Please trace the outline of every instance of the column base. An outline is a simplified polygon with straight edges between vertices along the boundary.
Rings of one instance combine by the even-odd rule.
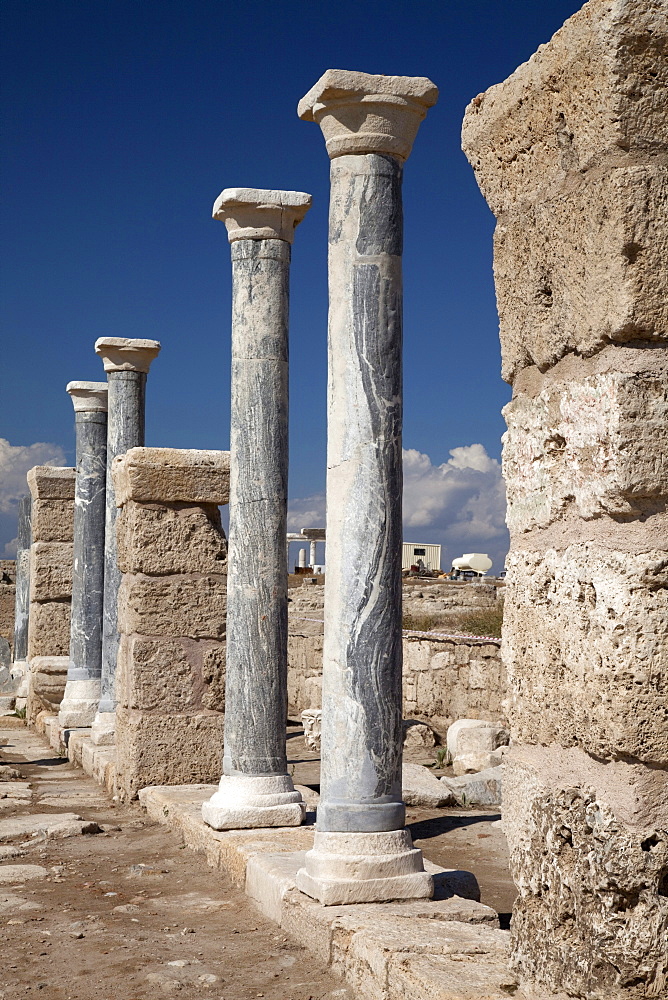
[[[103,712],[97,711],[91,727],[91,737],[92,743],[98,746],[110,746],[115,744],[115,732],[116,712]]]
[[[84,680],[67,680],[63,699],[60,704],[58,716],[59,724],[62,728],[86,728],[91,726],[96,716],[101,692],[101,680],[97,678]]]
[[[307,808],[299,792],[295,790],[292,779],[287,775],[264,776],[222,775],[218,790],[202,807],[202,817],[207,824],[216,830],[295,826],[302,825]]]
[[[314,848],[305,854],[305,867],[297,872],[297,885],[300,891],[326,905],[375,902],[399,899],[432,898],[434,889],[432,876],[424,871],[422,852],[412,846],[412,840],[408,830],[401,830],[373,833],[315,832]]]

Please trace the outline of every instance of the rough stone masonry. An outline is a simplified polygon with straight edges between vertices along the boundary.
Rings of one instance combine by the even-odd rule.
[[[229,452],[159,448],[133,448],[113,461],[112,474],[118,513],[116,521],[118,563],[122,578],[118,602],[119,651],[116,684],[116,778],[120,797],[132,799],[143,786],[215,781],[219,774],[223,748],[227,547],[218,506],[229,501]]]
[[[656,997],[668,995],[668,432],[668,4],[663,0],[591,0],[543,47],[503,83],[476,97],[467,109],[462,142],[483,193],[496,216],[495,271],[504,375],[513,385],[504,450],[511,543],[504,629],[504,655],[511,691],[509,705],[514,747],[506,759],[504,820],[519,897],[512,920],[513,962],[523,980],[583,998]]]

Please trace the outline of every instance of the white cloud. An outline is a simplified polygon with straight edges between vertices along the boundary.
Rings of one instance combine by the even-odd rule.
[[[59,466],[65,465],[65,454],[63,449],[56,444],[39,442],[26,446],[12,446],[5,438],[0,438],[0,513],[11,513],[19,499],[28,492],[26,476],[29,469],[37,465],[46,465]]]
[[[0,438],[0,550],[3,554],[3,558],[14,558],[16,551],[17,508],[19,499],[28,493],[26,475],[29,469],[36,465],[47,465],[62,466],[66,464],[65,451],[58,444],[39,442],[26,446],[12,446],[5,438]]]
[[[508,547],[508,534],[505,522],[506,499],[500,463],[488,455],[483,445],[478,443],[451,449],[449,461],[435,466],[428,455],[413,449],[404,449],[404,537],[407,541],[443,543],[442,566],[447,569],[452,559],[468,551],[486,551],[493,560],[495,571],[501,570]],[[325,524],[325,497],[323,493],[290,501],[287,527],[291,532],[307,526],[319,526]]]

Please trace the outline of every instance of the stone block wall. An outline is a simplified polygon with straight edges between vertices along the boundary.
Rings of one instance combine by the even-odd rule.
[[[505,759],[504,820],[519,897],[512,920],[513,962],[523,981],[584,998],[658,997],[668,993],[668,389],[668,15],[662,0],[592,0],[506,81],[474,99],[464,119],[464,147],[486,199],[496,215],[495,270],[504,373],[513,386],[503,453],[511,544],[508,568],[503,650],[510,690],[509,711],[514,747]]]
[[[501,659],[500,642],[403,638],[403,717],[425,721],[444,738],[449,725],[458,718],[476,718],[493,721],[506,721],[504,700],[507,696],[506,671]],[[321,707],[323,627],[317,620],[323,618],[324,587],[310,587],[290,592],[288,646],[288,699],[291,715],[297,718],[305,708]]]
[[[222,764],[225,660],[225,628],[227,549],[218,506],[229,501],[229,455],[225,452],[148,448],[135,448],[114,460],[112,475],[119,513],[117,521],[118,564],[123,576],[119,594],[118,618],[121,637],[117,667],[116,772],[120,795],[131,799],[146,785],[212,782],[219,780]]]
[[[43,656],[67,656],[69,651],[72,578],[75,469],[39,465],[28,472],[28,484],[32,497],[32,542],[30,556],[30,603],[27,660]]]

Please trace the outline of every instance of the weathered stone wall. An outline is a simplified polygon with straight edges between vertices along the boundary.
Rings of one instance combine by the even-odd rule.
[[[503,652],[510,684],[509,711],[514,747],[505,759],[504,820],[519,897],[512,921],[513,961],[524,981],[587,998],[662,997],[668,989],[668,493],[668,17],[664,0],[592,0],[508,80],[472,101],[464,125],[464,146],[483,192],[496,215],[495,270],[504,374],[514,385],[503,454],[512,545],[508,566]]]
[[[477,718],[485,720],[505,721],[505,708],[503,702],[507,695],[506,672],[501,660],[500,642],[403,638],[403,716],[426,722],[444,737],[450,724],[458,718]],[[297,717],[306,708],[321,707],[323,628],[321,622],[323,615],[324,587],[316,586],[290,590],[288,650],[288,700],[291,713]]]
[[[69,650],[73,557],[73,537],[75,468],[38,466],[28,471],[27,479],[32,499],[32,541],[30,552],[29,611],[27,660],[29,664],[27,702],[27,719],[34,723],[39,712],[56,712],[64,691]]]
[[[145,785],[214,782],[221,776],[223,735],[227,546],[217,505],[227,503],[229,486],[229,453],[135,447],[113,462],[113,479],[118,507],[117,540],[119,566],[123,576],[119,594],[118,619],[121,638],[117,668],[116,771],[120,794],[131,799]]]

